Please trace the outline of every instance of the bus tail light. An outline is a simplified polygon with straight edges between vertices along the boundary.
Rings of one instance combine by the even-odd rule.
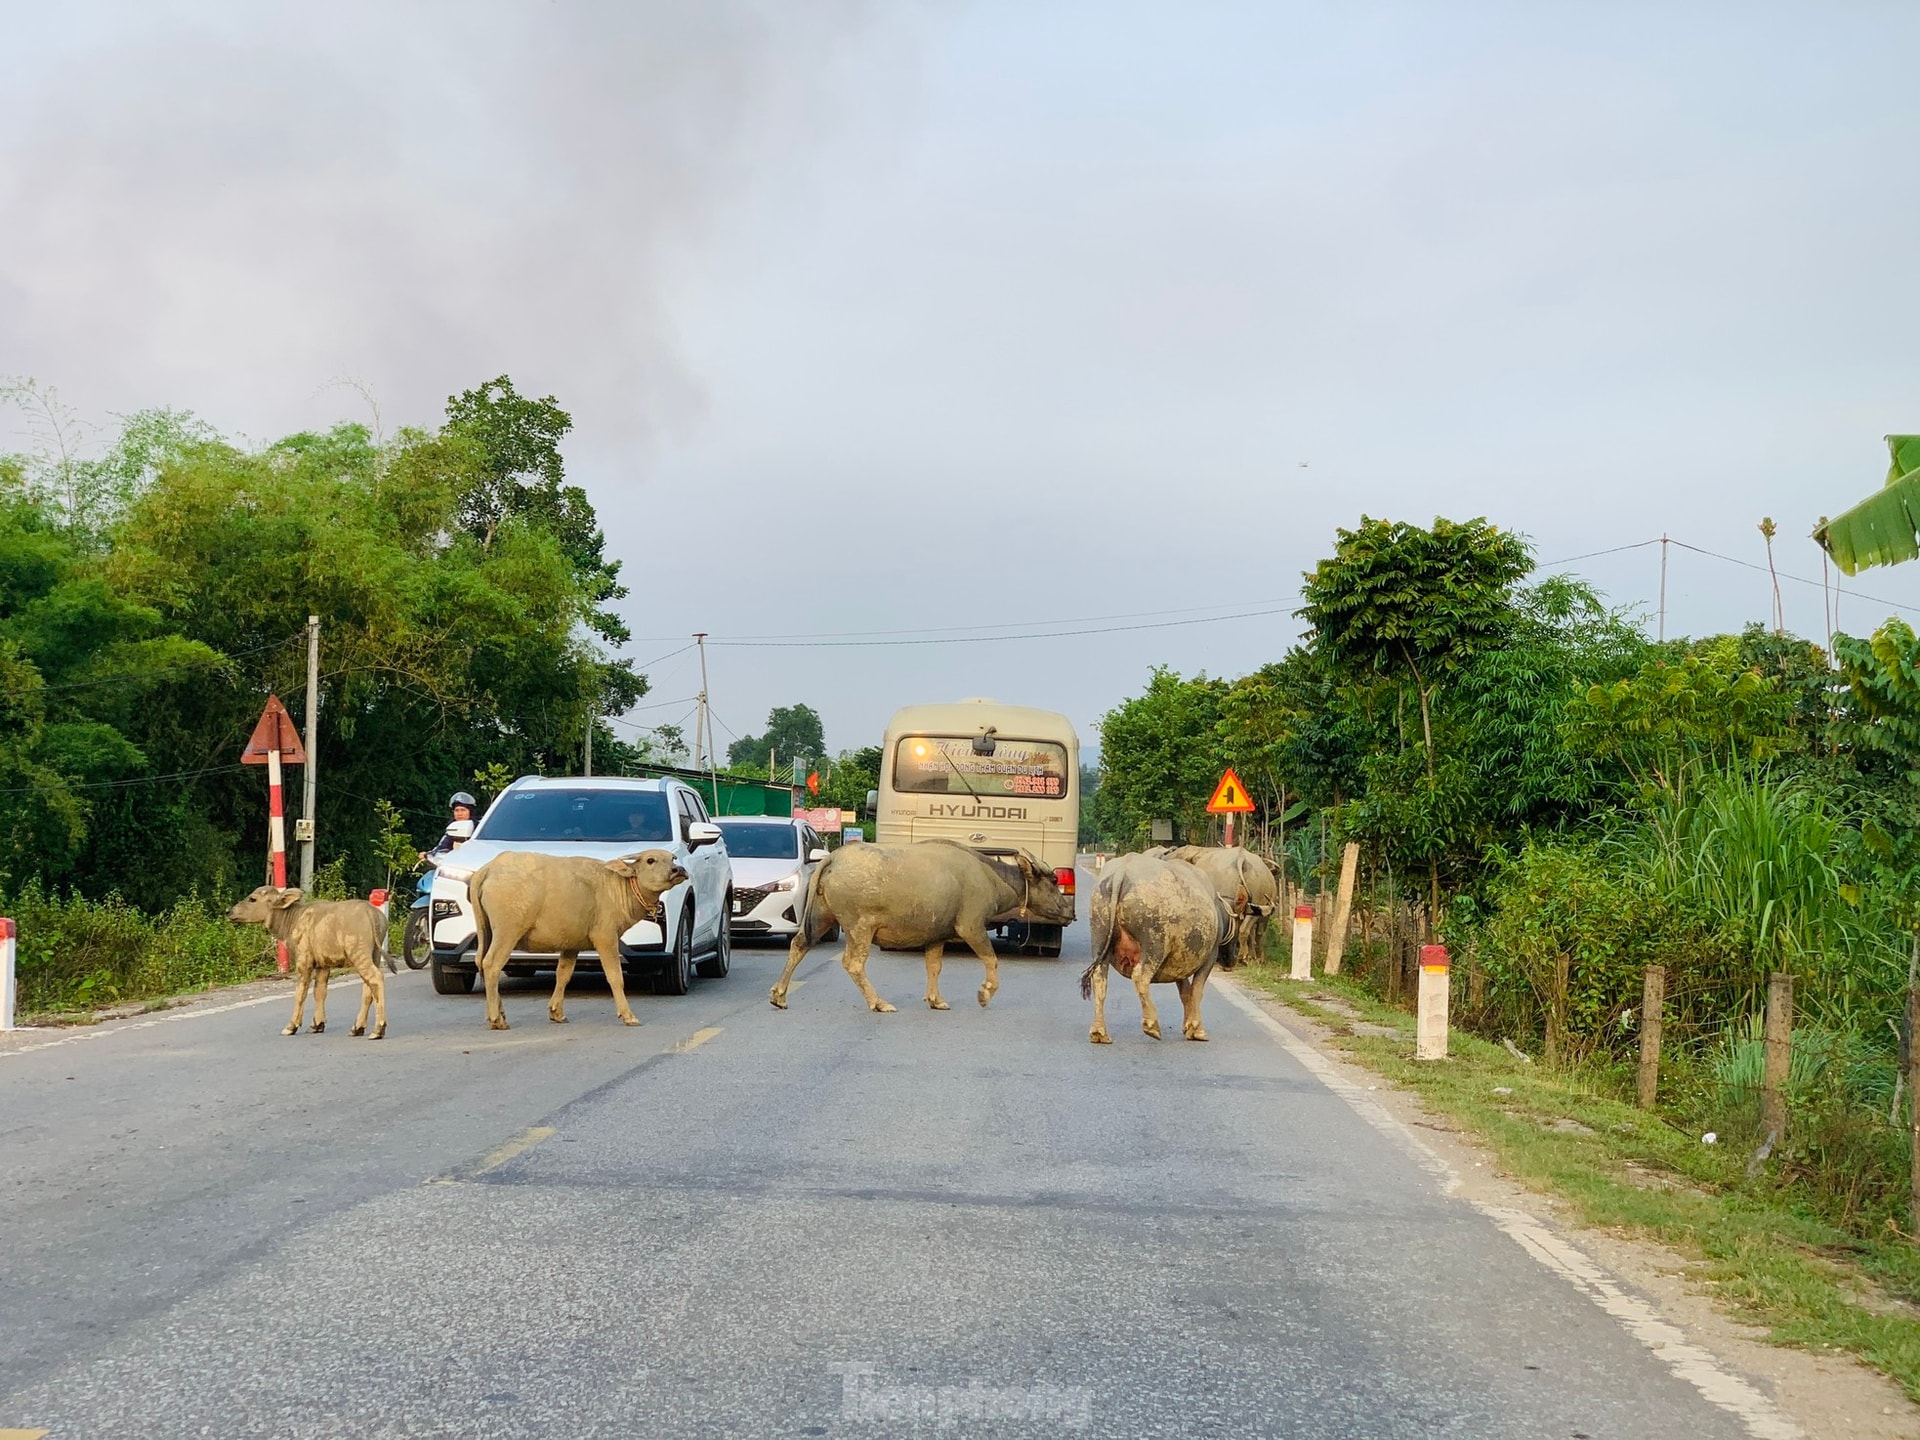
[[[1060,890],[1064,895],[1073,896],[1076,892],[1076,873],[1072,867],[1063,867],[1055,869],[1055,877]]]

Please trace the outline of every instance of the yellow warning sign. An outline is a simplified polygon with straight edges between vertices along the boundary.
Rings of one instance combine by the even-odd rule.
[[[1208,813],[1250,813],[1256,808],[1245,787],[1233,769],[1228,768],[1222,777],[1206,807]]]

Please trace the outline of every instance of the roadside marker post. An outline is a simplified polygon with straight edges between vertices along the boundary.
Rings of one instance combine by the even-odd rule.
[[[1292,934],[1290,979],[1297,981],[1312,981],[1311,965],[1313,934],[1314,906],[1302,904],[1295,907]]]
[[[16,923],[12,918],[0,917],[0,1031],[14,1030],[17,995],[16,980]]]
[[[1431,944],[1420,948],[1420,975],[1417,995],[1416,1060],[1447,1059],[1449,1030],[1450,963],[1447,950],[1443,945]]]

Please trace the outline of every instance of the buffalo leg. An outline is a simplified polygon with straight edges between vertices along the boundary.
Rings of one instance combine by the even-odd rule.
[[[1107,979],[1109,967],[1103,963],[1097,963],[1090,979],[1094,1009],[1094,1017],[1089,1037],[1092,1044],[1112,1044],[1112,1038],[1107,1028],[1105,1016],[1105,1007],[1107,995]]]
[[[378,966],[369,958],[361,957],[356,960],[356,968],[363,978],[363,994],[361,1024],[365,1026],[367,997],[370,992],[373,1007],[374,1025],[370,1038],[377,1040],[383,1038],[387,1027],[387,1008],[385,990],[385,978]]]
[[[326,1022],[326,1004],[331,971],[329,967],[322,966],[317,968],[314,986],[314,1016],[310,1034],[324,1033]]]
[[[619,947],[619,934],[614,930],[593,937],[605,978],[613,998],[617,1015],[625,1026],[638,1026],[640,1023],[631,1008],[625,992]]]
[[[997,955],[990,938],[981,927],[971,934],[962,932],[960,937],[982,962],[985,970],[985,980],[977,995],[978,1002],[983,1008],[988,1006],[999,987]]]
[[[847,928],[842,964],[864,998],[870,1010],[879,1013],[891,1013],[896,1008],[879,996],[867,978],[865,969],[874,931],[873,925],[869,922]]]
[[[1183,1034],[1189,1041],[1208,1041],[1201,1017],[1201,999],[1209,972],[1204,970],[1197,974],[1176,982],[1183,1009]]]
[[[311,968],[301,964],[297,967],[296,982],[296,993],[291,1021],[283,1031],[283,1035],[291,1036],[297,1034],[301,1026],[307,997],[312,978]]]
[[[1152,1038],[1161,1039],[1161,1030],[1156,1009],[1151,998],[1150,987],[1157,968],[1157,958],[1152,964],[1144,957],[1135,967],[1132,978],[1141,1004],[1143,1032]]]
[[[554,1023],[566,1023],[565,1004],[565,993],[576,966],[577,956],[575,952],[564,951],[559,954],[555,974],[555,983],[548,1007],[550,1020]]]
[[[944,941],[930,946],[925,950],[925,960],[927,975],[927,988],[925,1000],[929,1007],[937,1011],[944,1011],[950,1008],[941,996],[939,990],[939,981],[944,955]]]
[[[790,942],[787,963],[780,977],[770,991],[770,1001],[775,1008],[786,1009],[789,983],[793,974],[813,943],[809,934],[810,925],[803,921]]]
[[[480,963],[485,980],[488,1024],[492,1030],[505,1030],[509,1028],[499,993],[499,980],[508,959],[523,937],[494,929],[491,934],[488,950]]]

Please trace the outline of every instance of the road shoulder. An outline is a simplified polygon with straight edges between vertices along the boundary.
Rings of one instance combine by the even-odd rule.
[[[1400,1129],[1453,1194],[1486,1212],[1510,1211],[1577,1243],[1577,1248],[1732,1376],[1743,1377],[1810,1440],[1832,1437],[1920,1437],[1920,1410],[1891,1378],[1840,1351],[1813,1352],[1770,1342],[1768,1329],[1740,1321],[1705,1293],[1704,1263],[1621,1229],[1584,1224],[1567,1201],[1522,1184],[1505,1170],[1490,1146],[1343,1047],[1332,1027],[1272,997],[1257,984],[1222,974],[1216,980],[1314,1052],[1361,1105],[1376,1104]]]

